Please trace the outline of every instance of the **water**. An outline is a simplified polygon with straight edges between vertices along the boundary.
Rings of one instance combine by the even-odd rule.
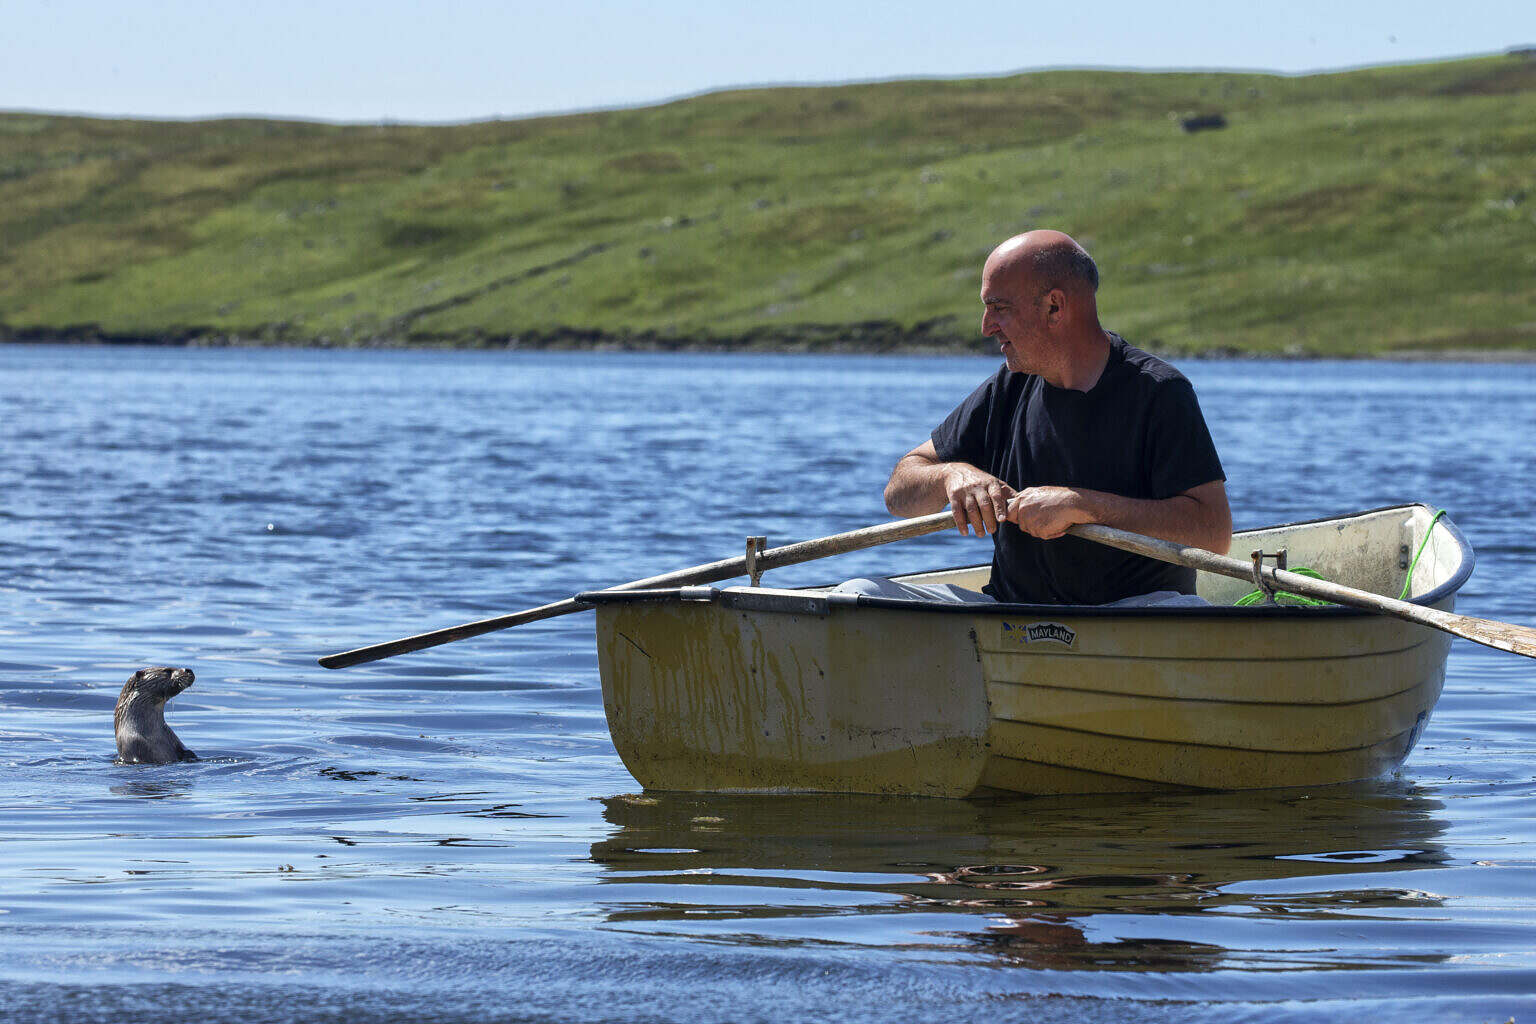
[[[590,616],[574,615],[337,673],[316,667],[317,655],[570,596],[574,592],[736,554],[749,533],[783,543],[884,521],[879,494],[890,465],[994,365],[983,359],[111,349],[0,347],[0,558],[0,1014],[6,1021],[237,1018],[243,1021],[392,1020],[1503,1020],[1536,1012],[1536,774],[1531,662],[1459,642],[1451,653],[1444,698],[1401,774],[1354,786],[1271,793],[982,802],[644,795],[616,758],[603,718]],[[1430,364],[1188,363],[1225,462],[1239,527],[1419,500],[1448,508],[1480,555],[1460,611],[1535,623],[1536,367]],[[160,663],[193,666],[198,683],[170,706],[169,720],[202,761],[168,766],[115,765],[110,711],[133,668]],[[945,534],[769,574],[784,585],[986,559],[981,543]]]

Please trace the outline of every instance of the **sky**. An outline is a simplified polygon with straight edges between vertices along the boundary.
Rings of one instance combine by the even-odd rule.
[[[987,3],[958,0],[859,2],[780,0],[770,3],[580,0],[440,0],[431,4],[404,0],[262,0],[256,3],[219,0],[0,0],[0,109],[182,118],[239,114],[353,122],[381,121],[449,122],[646,104],[731,86],[989,75],[1041,68],[1244,69],[1294,73],[1502,52],[1515,45],[1536,45],[1536,0],[1281,0],[1275,3],[1131,0]]]

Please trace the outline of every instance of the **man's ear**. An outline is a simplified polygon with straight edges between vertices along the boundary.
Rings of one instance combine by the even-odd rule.
[[[1045,306],[1045,314],[1048,321],[1053,326],[1061,322],[1067,316],[1067,296],[1061,288],[1052,288],[1045,295],[1043,299]]]

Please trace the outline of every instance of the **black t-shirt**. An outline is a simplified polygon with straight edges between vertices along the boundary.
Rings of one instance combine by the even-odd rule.
[[[1004,366],[971,394],[932,433],[939,460],[969,462],[1018,489],[1033,486],[1077,486],[1139,499],[1166,499],[1225,476],[1191,384],[1171,366],[1111,335],[1111,351],[1103,373],[1090,392],[1060,389],[1031,374],[1014,373]],[[1194,571],[1070,536],[1044,542],[1005,522],[995,536],[992,576],[985,592],[1002,602],[1099,605],[1159,589],[1194,593]]]

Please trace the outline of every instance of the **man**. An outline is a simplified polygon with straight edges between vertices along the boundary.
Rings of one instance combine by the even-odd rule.
[[[994,535],[993,571],[985,592],[999,602],[1105,604],[1157,593],[1193,594],[1194,571],[1063,535],[1072,524],[1098,523],[1225,554],[1231,545],[1231,519],[1221,465],[1191,386],[1177,370],[1101,328],[1096,307],[1097,267],[1073,239],[1058,231],[1036,230],[1006,240],[987,259],[982,274],[983,334],[997,339],[1006,364],[957,407],[924,443],[898,461],[885,490],[886,505],[896,515],[917,516],[951,506],[959,532]]]

